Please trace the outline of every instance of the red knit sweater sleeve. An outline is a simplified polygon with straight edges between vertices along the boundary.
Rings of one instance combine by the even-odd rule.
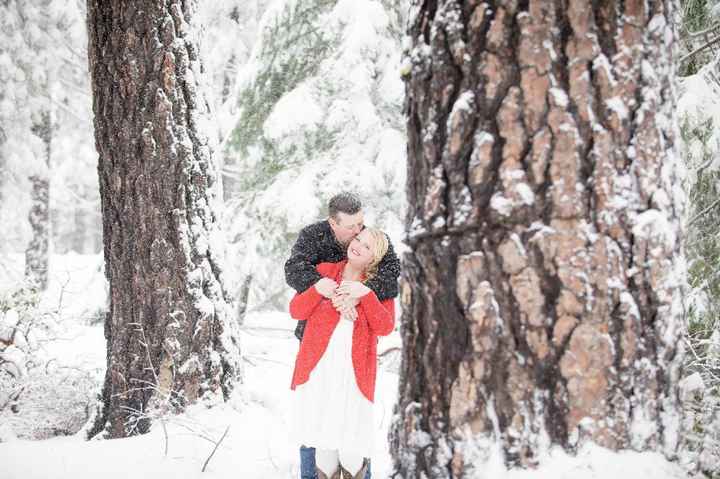
[[[300,294],[296,293],[290,303],[289,308],[291,317],[298,320],[307,320],[315,309],[324,298],[313,285]],[[326,277],[330,276],[332,263],[321,263],[316,267],[321,276]]]
[[[361,298],[359,305],[363,310],[368,320],[370,327],[375,335],[380,336],[384,336],[389,334],[393,331],[395,314],[394,307],[394,299],[392,298],[380,302],[375,294],[372,290]]]
[[[302,293],[296,293],[289,305],[289,309],[291,317],[298,320],[307,320],[315,309],[320,303],[322,301],[323,297],[317,290],[314,285],[310,287]]]

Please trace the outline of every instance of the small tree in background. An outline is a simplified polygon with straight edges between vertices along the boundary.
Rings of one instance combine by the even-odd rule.
[[[683,445],[685,453],[683,459],[690,470],[715,477],[720,473],[720,380],[717,375],[720,365],[720,236],[718,229],[720,222],[720,164],[716,161],[719,150],[713,119],[709,117],[692,117],[688,115],[683,118],[681,129],[683,144],[683,156],[689,171],[687,186],[690,203],[687,227],[687,237],[685,245],[688,263],[688,279],[691,289],[687,306],[688,336],[689,353],[686,358],[687,370],[684,386],[683,404],[685,411],[686,432]]]
[[[13,201],[0,201],[0,220],[5,227],[0,252],[5,253],[26,250],[26,272],[42,284],[46,281],[49,251],[63,253],[71,249],[81,253],[98,252],[101,246],[99,205],[92,133],[92,116],[87,67],[84,3],[73,0],[10,0],[0,4],[0,82],[3,86],[0,99],[0,195]]]
[[[680,104],[696,105],[696,111],[685,109],[679,112],[683,159],[688,171],[685,187],[689,200],[686,228],[685,248],[688,264],[688,281],[691,288],[687,303],[688,334],[686,339],[689,349],[686,359],[686,377],[683,381],[683,401],[685,429],[682,445],[682,460],[691,472],[713,477],[720,475],[720,381],[717,374],[720,361],[720,236],[717,231],[720,220],[720,164],[717,157],[720,152],[720,137],[717,133],[718,116],[704,105],[716,102],[719,93],[717,56],[719,45],[715,45],[691,56],[679,65],[681,74],[686,76],[681,83],[681,97],[690,97]],[[682,55],[687,55],[718,36],[720,31],[711,27],[718,25],[717,2],[706,0],[683,0],[680,19]],[[707,35],[693,35],[705,31]]]

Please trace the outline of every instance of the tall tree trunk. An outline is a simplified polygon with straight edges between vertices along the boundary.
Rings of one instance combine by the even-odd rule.
[[[633,0],[600,2],[566,1],[461,2],[434,0],[418,2],[410,25],[411,48],[406,73],[408,127],[408,243],[402,292],[404,349],[397,415],[391,435],[397,478],[443,478],[479,477],[474,463],[498,451],[508,466],[531,467],[548,446],[558,445],[572,452],[588,440],[612,449],[660,450],[672,458],[676,452],[679,428],[678,382],[682,361],[682,268],[679,221],[684,202],[678,179],[672,60],[674,3]]]
[[[41,139],[45,147],[43,165],[39,165],[36,173],[29,177],[31,185],[31,206],[28,217],[32,233],[32,237],[25,251],[25,277],[36,284],[42,290],[47,289],[48,277],[50,233],[49,198],[49,171],[52,148],[52,131],[51,116],[49,110],[44,110],[41,115],[40,121],[33,126],[33,133]]]
[[[236,311],[238,324],[242,326],[246,318],[250,289],[252,284],[253,278],[253,274],[248,274],[243,280],[239,288],[237,295],[237,306]]]
[[[5,191],[8,174],[8,164],[7,153],[5,149],[5,144],[8,140],[7,131],[8,126],[6,123],[7,119],[0,113],[0,219],[3,218],[2,206],[6,204],[4,200],[6,195]],[[5,90],[0,88],[0,102],[5,102]],[[4,248],[0,244],[0,253]]]
[[[70,248],[79,254],[83,254],[86,252],[86,248],[88,233],[88,213],[86,207],[83,205],[77,205],[73,213],[74,227],[70,239]]]
[[[107,369],[103,392],[104,406],[88,436],[104,431],[107,438],[147,432],[153,415],[169,409],[177,411],[198,400],[211,404],[228,398],[240,375],[240,355],[237,331],[221,277],[217,245],[222,242],[214,211],[213,183],[217,180],[205,124],[209,108],[198,81],[204,73],[200,59],[195,18],[198,4],[193,0],[138,1],[88,0],[89,60],[92,82],[96,146],[99,153],[98,169],[103,219],[104,254],[110,290],[110,304],[104,327],[107,341]]]

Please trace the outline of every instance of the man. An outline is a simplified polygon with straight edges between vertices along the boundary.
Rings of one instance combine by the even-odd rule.
[[[351,312],[356,304],[343,303],[334,294],[334,289],[338,286],[330,279],[322,278],[314,267],[321,262],[338,262],[346,258],[347,248],[351,240],[355,238],[364,227],[364,219],[361,202],[355,194],[345,192],[334,196],[328,204],[328,219],[307,226],[301,230],[289,258],[285,264],[285,275],[287,283],[299,293],[314,285],[323,296],[333,300],[339,310]],[[380,301],[398,296],[398,286],[397,282],[400,272],[400,263],[390,243],[387,253],[379,265],[376,277],[367,282],[367,286],[374,291]],[[297,339],[302,339],[305,321],[299,321],[295,333]]]
[[[328,219],[307,226],[300,231],[298,238],[292,249],[290,257],[285,264],[285,275],[287,283],[300,294],[314,285],[319,293],[332,301],[336,309],[344,315],[355,317],[357,300],[351,300],[335,292],[339,285],[328,278],[322,278],[315,268],[317,264],[324,262],[338,262],[346,259],[348,244],[364,229],[364,219],[361,200],[352,193],[345,192],[335,195],[328,203]],[[380,301],[398,296],[398,286],[397,282],[400,272],[400,263],[390,243],[388,250],[379,265],[377,275],[365,284],[373,290]],[[315,479],[315,449],[301,446],[300,450],[302,479]],[[306,321],[298,321],[295,334],[298,339],[302,339]],[[370,467],[365,478],[370,479]]]

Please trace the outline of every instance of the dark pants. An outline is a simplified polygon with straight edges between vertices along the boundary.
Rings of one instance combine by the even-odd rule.
[[[317,479],[315,459],[315,448],[302,446],[300,448],[300,469],[301,479]],[[367,475],[366,473],[365,479],[371,479],[371,464],[368,464]]]

